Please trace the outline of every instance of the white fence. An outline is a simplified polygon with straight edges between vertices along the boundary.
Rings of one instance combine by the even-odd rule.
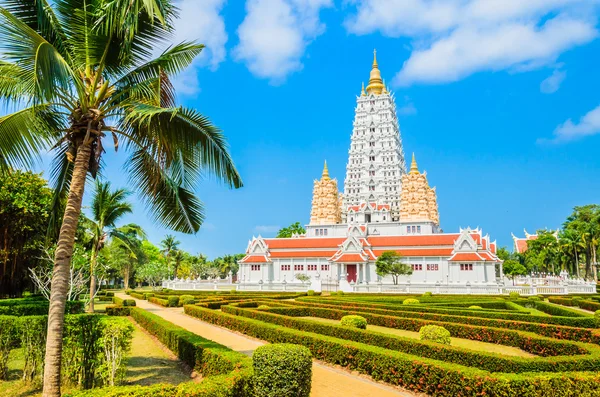
[[[347,284],[343,286],[336,282],[329,282],[314,280],[309,283],[287,283],[283,282],[273,283],[234,283],[229,280],[164,280],[161,287],[176,290],[227,290],[250,291],[274,291],[305,292],[311,289],[318,292],[323,291],[333,292],[341,289],[347,292],[370,293],[393,293],[422,294],[426,292],[431,292],[435,294],[462,295],[507,295],[511,292],[517,292],[521,295],[528,296],[541,294],[546,295],[591,294],[596,293],[596,285],[592,283],[583,283],[558,285],[520,286],[485,284],[464,285],[452,284],[448,285],[436,284],[385,284],[381,283],[359,284]]]

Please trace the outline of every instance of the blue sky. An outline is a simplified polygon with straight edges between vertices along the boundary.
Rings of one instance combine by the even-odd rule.
[[[273,236],[278,228],[296,221],[308,223],[313,179],[319,177],[326,158],[331,175],[343,183],[356,97],[360,92],[361,82],[367,82],[375,47],[382,74],[396,95],[402,139],[407,157],[414,151],[420,168],[427,171],[430,184],[437,187],[442,228],[449,233],[463,226],[481,227],[502,245],[512,246],[511,233],[559,227],[574,206],[596,202],[600,196],[600,73],[599,9],[597,1],[557,0],[397,0],[349,1],[317,0],[206,0],[179,0],[182,13],[174,40],[197,39],[208,46],[203,56],[177,80],[180,102],[207,115],[226,133],[234,159],[245,182],[243,189],[229,190],[207,176],[197,191],[206,205],[207,221],[197,235],[176,234],[187,251],[215,256],[243,251],[252,235]],[[122,171],[123,153],[107,152],[105,176],[117,186],[128,185]],[[168,231],[152,224],[140,203],[126,221],[140,223],[157,244]]]

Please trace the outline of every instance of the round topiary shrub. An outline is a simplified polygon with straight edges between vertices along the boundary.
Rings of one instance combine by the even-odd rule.
[[[179,295],[179,300],[178,305],[181,306],[184,304],[193,304],[194,298],[192,295],[181,295],[180,297]],[[183,303],[185,302],[189,302],[191,299],[192,303]]]
[[[362,329],[366,329],[367,327],[367,321],[364,317],[356,315],[349,315],[342,317],[340,323],[343,327],[344,326]]]
[[[180,298],[180,304],[181,306],[188,305],[193,305],[197,302],[194,301],[196,300],[192,298],[191,299],[187,299],[181,300]]]
[[[261,305],[256,308],[259,310],[269,310],[270,308],[269,306],[265,305]]]
[[[596,324],[597,327],[600,328],[600,310],[596,310],[594,316]]]
[[[419,301],[419,300],[412,298],[407,298],[409,299],[405,299],[403,302],[404,305],[412,305],[421,303]]]
[[[482,309],[482,308],[481,306],[473,305],[474,306],[470,306],[467,308],[472,309]]]
[[[259,347],[254,351],[252,358],[254,371],[253,386],[254,395],[264,397],[278,397],[289,396],[308,397],[311,389],[312,365],[312,358],[310,350],[303,346],[288,344],[272,344]]]
[[[512,299],[519,299],[520,297],[520,296],[519,292],[515,291],[513,291],[509,293],[509,298]]]
[[[427,325],[422,327],[421,327],[419,332],[421,340],[432,341],[438,343],[451,345],[450,332],[443,327],[434,325]]]
[[[528,300],[533,302],[537,301],[541,301],[542,299],[538,296],[531,296],[527,298]]]
[[[343,291],[339,291],[338,290],[337,295],[344,295],[344,292]]]
[[[313,290],[308,290],[307,292],[307,296],[313,296],[315,295],[315,291]]]
[[[233,294],[237,294],[239,292],[235,289],[233,289],[229,291],[231,292],[229,293]]]
[[[430,291],[426,292],[421,296],[426,297],[432,297],[433,293],[432,295],[432,292],[428,292]]]
[[[179,304],[179,296],[168,296],[167,300],[168,302],[167,306],[170,307],[177,307]]]

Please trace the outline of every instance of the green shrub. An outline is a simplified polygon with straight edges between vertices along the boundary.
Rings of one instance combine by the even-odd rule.
[[[315,295],[315,291],[313,290],[308,290],[307,292],[307,296],[313,296]]]
[[[473,305],[474,306],[469,306],[468,309],[482,309],[482,308],[481,306]]]
[[[426,292],[421,296],[426,297],[431,297],[433,296],[432,292],[428,292],[430,291]]]
[[[274,344],[257,347],[252,356],[254,372],[253,387],[255,396],[268,397],[282,397],[286,396],[305,397],[310,396],[312,371],[312,356],[310,351],[307,347],[291,344]]]
[[[119,306],[115,305],[108,305],[110,306],[106,306],[105,311],[106,314],[110,316],[129,316],[130,314],[130,307]]]
[[[145,298],[145,294],[141,293],[133,292],[132,291],[129,295],[137,299],[139,299],[143,300]]]
[[[148,300],[149,298],[154,297],[155,294],[153,293],[144,293],[144,300]]]
[[[597,327],[599,327],[600,329],[600,310],[596,310],[594,314],[594,316],[596,323]]]
[[[579,307],[582,309],[590,311],[594,311],[600,310],[600,303],[589,300],[581,300],[583,301],[579,301]]]
[[[236,294],[239,292],[235,289],[231,289],[233,290],[230,290],[230,294]]]
[[[513,291],[509,293],[509,299],[514,300],[521,298],[519,292],[515,291]]]
[[[366,329],[367,327],[367,321],[364,317],[357,315],[348,315],[343,317],[342,316],[340,323],[343,326],[350,327],[362,329]]]
[[[180,297],[179,295],[179,300],[178,304],[179,306],[183,306],[185,304],[194,304],[195,302],[194,297],[190,295],[181,295]]]
[[[150,297],[148,298],[148,302],[154,303],[160,305],[167,308],[169,303],[167,299],[162,299],[155,296],[154,297]]]
[[[261,305],[256,308],[259,310],[269,310],[270,308],[269,306],[265,305]]]
[[[122,381],[125,375],[125,354],[130,350],[132,336],[134,328],[130,322],[123,318],[124,321],[107,321],[103,323],[102,335],[99,339],[99,345],[103,359],[99,367],[99,374],[105,385],[114,386]]]
[[[8,362],[10,351],[14,348],[18,341],[18,318],[13,316],[0,316],[0,380],[6,380],[8,375]]]
[[[167,299],[168,303],[168,307],[177,307],[179,304],[179,296],[169,296]]]
[[[45,300],[13,300],[17,302],[9,305],[0,305],[0,315],[19,316],[17,317],[28,316],[48,315],[49,302]],[[83,313],[84,309],[84,303],[81,301],[66,301],[65,313],[70,314],[76,314]]]
[[[537,301],[541,301],[542,299],[538,296],[531,296],[527,298],[529,302],[530,301],[534,301],[533,302]]]
[[[337,295],[341,296],[344,295],[344,292],[340,290],[340,291],[337,292]]]
[[[435,325],[427,325],[422,327],[419,331],[420,336],[420,340],[425,340],[443,344],[451,345],[450,332],[443,327]]]
[[[47,316],[28,316],[19,318],[19,327],[21,331],[21,336],[20,343],[23,350],[24,357],[23,380],[28,381],[33,381],[41,377],[43,370],[44,360],[47,329]],[[68,317],[66,315],[65,322]]]
[[[405,299],[403,302],[404,305],[413,305],[421,303],[419,301],[419,300],[412,298],[407,298],[409,299]]]

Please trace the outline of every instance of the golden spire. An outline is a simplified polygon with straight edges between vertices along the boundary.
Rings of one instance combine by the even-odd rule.
[[[364,82],[362,83],[361,96],[366,96]]]
[[[388,93],[387,89],[385,85],[385,80],[383,80],[383,88],[382,92],[383,94],[387,94]]]
[[[327,163],[325,159],[324,166],[324,167],[322,175],[322,179],[328,180],[330,179],[328,171]]]
[[[419,170],[418,169],[417,164],[414,153],[413,151],[412,157],[412,161],[409,174],[419,174]]]
[[[376,50],[374,50],[374,58],[370,75],[369,83],[366,89],[368,94],[372,94],[379,95],[383,92],[384,86],[378,66],[376,55]]]

